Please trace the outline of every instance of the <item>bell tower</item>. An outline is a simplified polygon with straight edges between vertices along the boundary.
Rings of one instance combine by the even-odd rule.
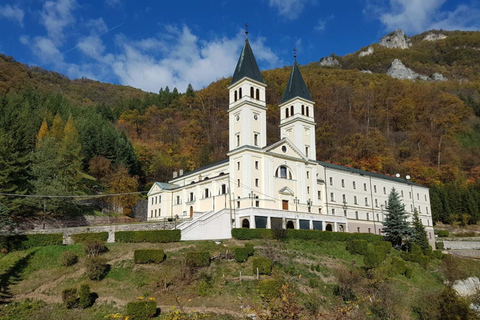
[[[234,73],[229,89],[229,151],[245,146],[249,146],[261,148],[266,147],[266,87],[248,40],[248,29],[246,32],[247,36]]]
[[[311,160],[316,160],[316,151],[315,128],[316,124],[314,120],[314,104],[299,69],[296,59],[296,52],[294,53],[295,60],[286,89],[282,98],[282,102],[279,106],[280,112],[280,123],[281,139],[287,137],[298,149],[302,151],[307,158]]]

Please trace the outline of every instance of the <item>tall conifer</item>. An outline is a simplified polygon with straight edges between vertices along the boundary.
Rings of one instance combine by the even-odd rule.
[[[401,248],[403,240],[407,240],[411,234],[412,230],[407,220],[408,215],[405,210],[405,205],[401,203],[397,191],[393,188],[389,196],[387,209],[388,213],[383,224],[384,226],[383,231],[384,231],[386,240],[391,242],[395,248]]]

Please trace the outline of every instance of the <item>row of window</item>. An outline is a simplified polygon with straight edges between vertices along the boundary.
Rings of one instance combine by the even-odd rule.
[[[257,88],[256,90],[254,87],[250,87],[250,97],[257,100],[260,100],[260,90]],[[242,88],[239,88],[238,91],[238,96],[237,94],[237,90],[234,91],[234,101],[238,101],[237,100],[242,98],[243,97],[242,92]]]
[[[287,118],[290,116],[294,116],[294,107],[293,105],[291,106],[286,108],[285,111],[285,117]],[[306,116],[309,117],[309,110],[310,110],[308,106],[301,105],[301,114]]]
[[[152,197],[151,200],[151,204],[153,205],[159,203],[157,204],[161,203],[161,196],[154,196],[156,197]]]
[[[260,134],[255,132],[253,138],[253,142],[254,146],[259,146],[260,136]],[[236,136],[236,147],[239,147],[240,145],[240,133],[238,133],[234,136]]]
[[[334,185],[333,181],[333,177],[331,177],[330,176],[329,181],[330,186],[332,186]],[[345,180],[343,179],[341,179],[341,184],[342,188],[345,188]],[[354,188],[356,191],[356,181],[352,181],[353,190]],[[367,191],[367,183],[364,183],[363,186],[364,191]],[[374,184],[373,188],[374,193],[377,193],[377,186],[375,185]],[[383,187],[383,192],[386,196],[387,192],[386,187]],[[410,191],[409,193],[409,197],[411,200],[412,196],[412,194]],[[401,192],[401,196],[404,197],[404,193],[402,189]],[[424,198],[424,200],[427,201],[427,196],[425,193]],[[420,196],[418,192],[417,195],[417,200],[419,200]]]
[[[370,212],[367,212],[366,215],[366,220],[369,221],[373,218],[376,220],[374,221],[380,221],[380,215],[377,213],[375,217],[371,217]],[[359,220],[359,212],[357,211],[355,211],[355,219],[358,220]],[[332,208],[331,211],[332,215],[335,215],[336,213],[336,212],[335,208]],[[347,217],[348,213],[346,209],[344,210],[343,211],[344,217]],[[431,220],[427,219],[427,226],[430,226],[430,221]],[[420,220],[423,225],[423,219],[420,219]]]
[[[152,208],[150,216],[151,218],[160,216],[161,214],[161,209],[158,209],[158,216],[157,213],[157,209],[155,209],[153,210]]]
[[[211,197],[212,195],[211,191],[207,188],[205,188],[202,194],[203,195],[203,199]],[[218,195],[223,195],[227,194],[227,188],[226,184],[222,184],[220,189]],[[190,192],[187,199],[187,202],[192,202],[196,200],[196,198],[194,192]],[[181,200],[180,196],[176,196],[175,204],[181,204]]]

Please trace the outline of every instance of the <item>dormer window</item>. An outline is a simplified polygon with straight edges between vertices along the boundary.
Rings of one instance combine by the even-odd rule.
[[[292,175],[290,170],[285,166],[279,166],[281,167],[277,168],[275,175],[275,177],[286,179],[292,180]]]

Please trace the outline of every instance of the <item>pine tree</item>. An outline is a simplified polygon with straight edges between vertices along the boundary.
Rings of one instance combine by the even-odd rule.
[[[426,230],[419,218],[417,209],[415,208],[414,210],[412,226],[412,234],[410,239],[410,243],[415,244],[421,247],[421,249],[425,252],[429,247],[429,243]]]
[[[407,220],[407,214],[405,210],[405,205],[400,202],[399,196],[395,189],[393,188],[389,196],[387,209],[388,213],[383,224],[384,225],[383,230],[385,234],[385,240],[390,241],[395,248],[401,248],[403,240],[407,240],[412,231]]]
[[[195,96],[195,92],[192,85],[189,83],[186,90],[186,96],[189,97],[193,97]]]

